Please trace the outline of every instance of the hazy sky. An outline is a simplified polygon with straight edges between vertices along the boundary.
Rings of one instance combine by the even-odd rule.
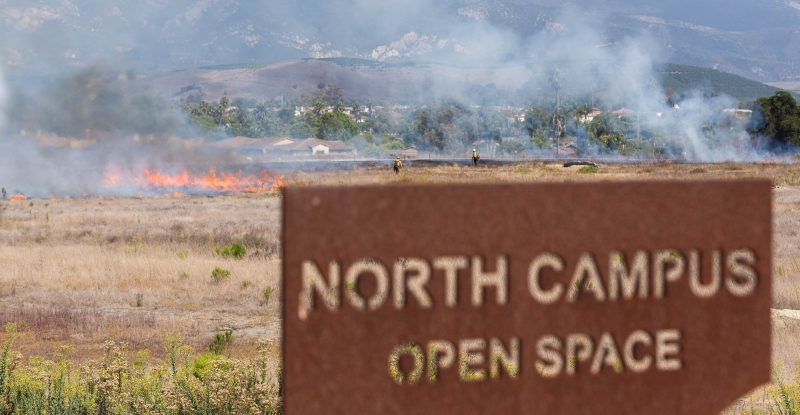
[[[558,0],[308,0],[286,1],[190,0],[106,1],[74,0],[0,0],[0,49],[6,66],[44,71],[104,60],[152,70],[192,67],[211,64],[250,62],[269,62],[302,57],[356,56],[383,59],[402,57],[451,60],[455,57],[479,56],[490,64],[531,55],[526,47],[532,37],[542,32],[561,33],[574,28],[575,21],[589,21],[602,28],[590,44],[617,44],[630,37],[650,36],[671,52],[666,57],[674,61],[710,66],[759,79],[773,79],[791,77],[792,60],[800,60],[800,4],[792,1],[757,2],[740,0],[671,1],[639,0],[562,1]],[[570,5],[571,15],[564,17],[565,5]]]

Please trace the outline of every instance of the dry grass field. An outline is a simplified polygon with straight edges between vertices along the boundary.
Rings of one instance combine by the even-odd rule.
[[[229,352],[232,357],[247,358],[255,354],[257,339],[277,339],[280,332],[280,195],[271,194],[168,198],[103,198],[41,199],[0,203],[0,323],[17,322],[20,330],[14,348],[26,356],[41,356],[55,360],[63,345],[73,347],[71,358],[78,363],[101,358],[107,351],[104,341],[127,342],[132,360],[136,350],[148,349],[156,360],[164,359],[164,333],[179,333],[195,351],[205,350],[215,334],[232,328],[235,340]],[[774,341],[773,359],[782,363],[781,377],[796,382],[800,351],[800,166],[787,164],[613,164],[594,172],[542,163],[516,163],[471,168],[464,165],[410,165],[397,177],[385,166],[312,173],[300,171],[286,175],[287,186],[383,184],[391,186],[409,183],[660,180],[720,179],[754,177],[768,178],[774,181]],[[223,258],[214,249],[239,241],[245,245],[249,254],[243,259]],[[216,266],[230,271],[230,278],[215,282],[211,272]],[[265,301],[264,290],[274,289],[269,301]]]

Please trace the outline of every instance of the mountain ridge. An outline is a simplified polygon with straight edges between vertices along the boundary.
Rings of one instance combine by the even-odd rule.
[[[70,67],[103,60],[154,71],[224,64],[230,62],[284,61],[289,59],[351,57],[390,61],[442,55],[446,59],[479,59],[497,49],[503,52],[486,58],[497,62],[531,59],[526,47],[537,36],[559,36],[581,30],[572,20],[594,22],[603,27],[600,33],[585,40],[600,47],[618,48],[631,38],[644,37],[664,52],[658,59],[685,64],[710,67],[761,81],[800,81],[800,37],[800,2],[768,0],[757,4],[740,0],[722,2],[606,0],[596,1],[521,0],[404,0],[388,4],[357,0],[301,0],[294,2],[241,2],[234,0],[150,0],[143,2],[109,0],[99,3],[88,0],[0,0],[0,54],[9,70],[28,71],[34,68]]]

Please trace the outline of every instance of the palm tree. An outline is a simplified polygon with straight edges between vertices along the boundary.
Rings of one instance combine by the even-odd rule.
[[[200,103],[200,111],[205,115],[210,115],[211,108],[210,104],[206,101],[205,100]]]
[[[360,120],[361,106],[358,102],[355,102],[353,105],[353,113],[355,117],[357,122]]]
[[[262,102],[256,105],[254,109],[252,114],[254,118],[257,122],[262,123],[266,121],[269,115],[269,109],[266,104]]]
[[[588,104],[583,104],[574,109],[572,113],[573,117],[578,121],[580,121],[585,118],[585,117],[591,113],[591,109]]]
[[[344,111],[344,105],[342,102],[338,102],[336,106],[335,107],[335,111],[340,113]]]

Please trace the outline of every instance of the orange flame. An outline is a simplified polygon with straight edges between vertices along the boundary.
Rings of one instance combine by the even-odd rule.
[[[270,190],[271,193],[285,187],[285,183],[283,174],[280,176],[275,178],[273,182],[272,186]]]
[[[259,174],[243,174],[241,170],[236,173],[218,172],[215,166],[210,167],[208,174],[196,175],[190,173],[185,170],[173,174],[152,170],[145,168],[139,173],[127,171],[118,165],[109,165],[104,168],[104,178],[102,183],[106,188],[131,187],[158,190],[163,190],[180,188],[189,191],[214,192],[236,192],[259,193],[269,191],[271,192],[284,185],[283,176],[274,178],[265,169]],[[183,196],[183,192],[165,193],[166,198],[172,197],[179,198]]]
[[[27,197],[23,195],[15,195],[10,197],[10,201],[16,201],[14,202],[21,201],[26,201],[27,199]]]

